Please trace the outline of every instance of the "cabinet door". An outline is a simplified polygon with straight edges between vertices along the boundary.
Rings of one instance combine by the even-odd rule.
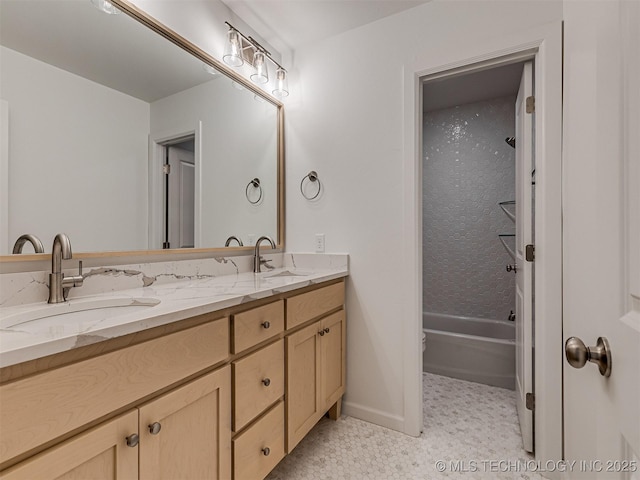
[[[345,378],[346,374],[345,365],[345,338],[346,326],[344,309],[322,320],[322,326],[324,334],[321,338],[321,388],[322,400],[321,405],[323,410],[330,408],[344,394],[345,388]]]
[[[318,321],[286,338],[287,358],[287,450],[289,454],[293,449],[315,424],[322,415],[320,387],[320,345],[318,333],[322,323]]]
[[[0,474],[1,480],[33,480],[54,478],[58,480],[135,480],[138,476],[138,447],[128,447],[126,437],[138,432],[138,414],[136,410],[97,426],[31,458]]]
[[[231,382],[230,367],[226,367],[201,377],[150,402],[140,408],[140,479],[161,480],[197,479],[201,480],[231,478]]]

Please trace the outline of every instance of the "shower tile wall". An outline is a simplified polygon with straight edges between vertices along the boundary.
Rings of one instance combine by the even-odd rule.
[[[515,225],[499,207],[498,202],[515,199],[515,150],[505,142],[505,138],[514,135],[514,109],[515,97],[508,96],[425,113],[423,126],[423,308],[426,312],[505,320],[514,308],[515,274],[506,272],[505,266],[513,261],[499,241],[498,233],[515,233]]]

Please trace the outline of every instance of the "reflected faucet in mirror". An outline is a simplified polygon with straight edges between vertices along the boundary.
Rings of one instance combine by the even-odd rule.
[[[225,247],[229,247],[231,242],[235,240],[237,242],[240,247],[244,246],[242,241],[236,236],[234,235],[230,235],[232,236],[228,237],[225,243]]]
[[[260,252],[259,250],[261,242],[264,240],[268,241],[273,249],[277,248],[274,242],[269,236],[262,236],[255,242],[254,263],[254,273],[261,273],[261,265],[264,264],[268,268],[273,268],[266,264],[272,260],[263,260],[260,256]]]
[[[15,254],[21,254],[24,246],[27,242],[31,243],[34,249],[35,253],[44,253],[44,247],[42,243],[39,238],[34,235],[28,234],[22,234],[16,241],[14,245],[12,253]]]
[[[62,260],[67,260],[72,258],[72,253],[70,241],[67,235],[63,233],[60,233],[55,236],[52,251],[52,271],[49,276],[49,294],[48,303],[52,304],[65,302],[69,291],[73,287],[79,287],[83,285],[82,266],[82,261],[79,262],[79,275],[66,277],[62,272]]]

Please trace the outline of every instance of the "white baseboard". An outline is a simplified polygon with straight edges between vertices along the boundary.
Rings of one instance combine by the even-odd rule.
[[[343,401],[342,408],[342,412],[346,415],[371,423],[404,433],[405,420],[404,417],[392,415],[382,411],[346,401]]]

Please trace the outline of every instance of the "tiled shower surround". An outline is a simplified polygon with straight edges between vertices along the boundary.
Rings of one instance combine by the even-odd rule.
[[[515,97],[508,96],[425,113],[423,127],[423,301],[424,311],[454,315],[507,320],[510,311],[514,309],[515,275],[504,270],[506,265],[514,262],[499,241],[498,234],[515,232],[515,225],[500,208],[497,203],[515,199],[515,150],[505,142],[505,138],[514,135],[515,123]],[[509,238],[511,249],[515,242]]]

